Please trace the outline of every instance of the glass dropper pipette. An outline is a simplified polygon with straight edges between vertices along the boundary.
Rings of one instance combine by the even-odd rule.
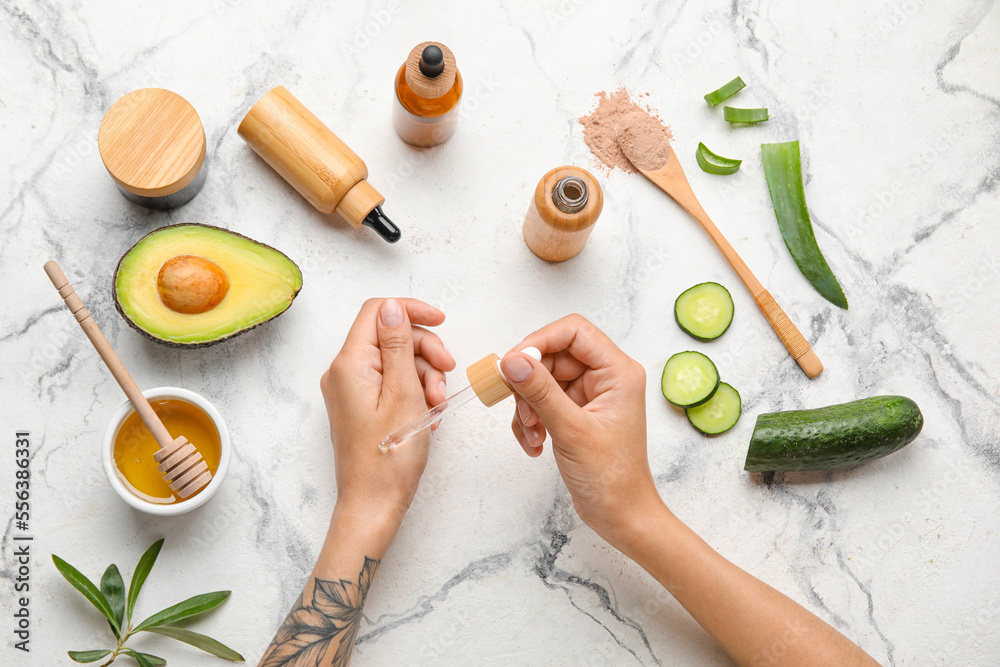
[[[420,416],[386,436],[379,444],[381,450],[386,451],[433,425],[445,416],[453,413],[473,399],[478,398],[489,407],[513,393],[502,374],[499,365],[499,357],[490,355],[467,369],[470,384]],[[536,348],[530,347],[520,351],[537,360],[541,360],[541,352]],[[472,374],[473,369],[485,366],[485,374],[481,376]],[[499,387],[499,393],[495,393]]]

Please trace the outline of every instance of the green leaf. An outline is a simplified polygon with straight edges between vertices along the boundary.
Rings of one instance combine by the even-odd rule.
[[[761,153],[765,176],[779,228],[784,241],[792,257],[802,273],[822,296],[835,305],[848,310],[848,302],[841,286],[818,246],[805,200],[799,141],[792,142],[761,144]]]
[[[115,564],[110,564],[101,579],[100,590],[107,600],[116,617],[118,628],[123,627],[124,612],[125,606],[125,597],[124,584],[120,572]]]
[[[111,649],[106,649],[102,650],[74,651],[68,651],[69,658],[78,663],[89,663],[94,662],[112,653]]]
[[[723,101],[727,100],[745,87],[745,84],[741,77],[738,76],[718,89],[704,96],[709,105],[713,107]]]
[[[223,659],[236,662],[244,662],[244,658],[239,653],[210,637],[186,629],[167,625],[158,627],[146,629],[146,631],[163,635],[188,644]]]
[[[740,167],[742,161],[737,159],[723,157],[713,152],[707,148],[704,143],[700,142],[697,149],[696,154],[697,162],[703,171],[710,174],[719,175],[729,175],[735,173]]]
[[[769,120],[768,108],[737,108],[728,106],[724,106],[724,119],[731,123],[754,124]]]
[[[161,626],[184,619],[199,615],[214,608],[226,600],[231,592],[227,591],[217,591],[195,596],[176,604],[153,615],[146,619],[135,628],[135,632]]]
[[[122,648],[121,652],[133,658],[140,667],[153,667],[156,665],[165,665],[166,661],[162,658],[139,652],[129,648]]]
[[[120,627],[117,622],[114,612],[105,596],[91,581],[72,566],[59,557],[53,554],[52,558],[55,565],[64,578],[101,612],[108,620],[115,634],[116,638],[120,638]]]
[[[162,538],[151,545],[141,557],[133,573],[128,592],[127,607],[127,621],[131,621],[135,604],[140,591],[146,579],[154,564],[164,541]]]

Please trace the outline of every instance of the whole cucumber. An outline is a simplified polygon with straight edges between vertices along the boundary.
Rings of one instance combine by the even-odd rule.
[[[919,408],[911,399],[900,396],[877,396],[822,408],[760,414],[757,419],[745,461],[745,470],[752,472],[825,470],[860,464],[891,454],[914,440],[923,427],[923,417]]]

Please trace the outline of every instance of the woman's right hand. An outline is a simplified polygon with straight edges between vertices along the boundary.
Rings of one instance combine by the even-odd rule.
[[[647,460],[645,401],[645,372],[642,366],[619,349],[607,335],[577,313],[548,325],[528,336],[501,360],[502,371],[518,396],[512,424],[513,433],[529,456],[539,456],[547,432],[551,436],[553,452],[561,474],[581,519],[612,545],[622,549],[633,534],[633,526],[662,504],[655,486]],[[519,351],[532,345],[543,354],[541,363]]]

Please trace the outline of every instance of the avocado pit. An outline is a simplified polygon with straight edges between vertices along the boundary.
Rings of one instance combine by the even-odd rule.
[[[176,256],[165,262],[160,269],[157,278],[157,288],[159,296],[164,305],[176,312],[184,314],[199,314],[212,310],[223,300],[229,290],[230,284],[226,273],[216,264],[200,256],[186,254]]]

